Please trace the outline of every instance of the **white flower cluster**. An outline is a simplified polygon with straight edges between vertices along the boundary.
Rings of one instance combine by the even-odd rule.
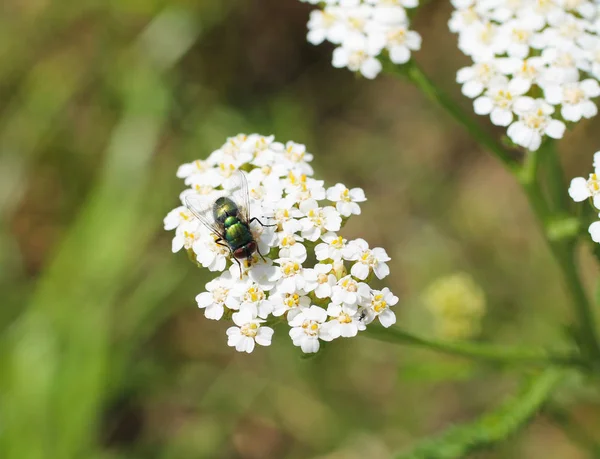
[[[380,73],[383,64],[376,58],[386,51],[392,63],[403,64],[409,61],[412,52],[421,49],[421,37],[417,32],[409,30],[409,20],[406,9],[418,6],[418,0],[329,0],[322,2],[311,0],[300,0],[313,4],[322,3],[322,9],[312,10],[308,24],[308,41],[316,46],[327,40],[337,46],[333,53],[332,65],[337,68],[347,68],[352,71],[359,72],[366,78],[373,79]]]
[[[330,341],[339,337],[352,337],[376,319],[385,327],[395,324],[396,318],[391,309],[399,300],[387,289],[377,290],[368,285],[373,276],[382,279],[390,273],[387,263],[390,259],[383,248],[371,248],[364,239],[348,241],[337,233],[348,218],[361,213],[360,203],[366,200],[363,190],[358,188],[349,189],[341,183],[326,189],[323,181],[312,178],[311,156],[303,145],[292,142],[284,144],[274,141],[273,136],[241,135],[231,138],[205,160],[199,160],[180,166],[177,174],[189,187],[180,196],[181,202],[189,204],[192,198],[214,203],[216,198],[227,194],[228,182],[242,174],[247,184],[250,219],[257,218],[262,221],[248,222],[257,250],[248,260],[233,260],[229,247],[219,237],[218,232],[212,231],[185,204],[173,210],[164,219],[165,230],[176,230],[172,245],[173,252],[185,249],[197,265],[222,273],[206,285],[206,290],[195,298],[208,319],[231,318],[235,325],[227,330],[228,344],[243,352],[252,352],[256,344],[268,346],[274,332],[270,325],[281,322],[288,323],[291,340],[306,353],[318,352],[320,341]]]
[[[507,133],[514,143],[532,151],[538,150],[544,136],[557,139],[563,137],[567,121],[574,123],[597,114],[597,107],[591,99],[600,95],[600,86],[597,81],[600,77],[600,3],[592,0],[452,0],[455,9],[449,22],[450,31],[459,34],[459,49],[473,59],[473,65],[459,70],[456,79],[462,86],[463,94],[474,99],[474,111],[480,115],[489,115],[493,124],[508,127]]]
[[[600,150],[594,154],[593,161],[594,172],[589,174],[589,178],[579,177],[572,179],[568,192],[572,199],[576,202],[581,202],[590,199],[596,210],[600,211]],[[596,221],[589,226],[588,230],[594,242],[600,243],[600,221]]]

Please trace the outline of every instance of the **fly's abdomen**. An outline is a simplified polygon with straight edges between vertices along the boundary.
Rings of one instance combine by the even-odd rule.
[[[231,247],[233,251],[253,241],[253,237],[248,227],[239,220],[237,222],[229,226],[225,230],[225,238],[227,242]]]

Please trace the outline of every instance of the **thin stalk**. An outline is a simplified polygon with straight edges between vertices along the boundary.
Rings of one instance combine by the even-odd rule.
[[[569,203],[566,180],[564,173],[556,147],[556,142],[552,140],[548,140],[545,145],[543,158],[546,175],[547,191],[551,202],[554,206],[554,211],[568,213],[569,207]]]
[[[418,336],[397,328],[369,327],[363,334],[368,337],[382,341],[403,345],[409,345],[457,356],[494,363],[535,365],[546,366],[550,365],[578,367],[585,363],[576,357],[566,354],[554,354],[547,351],[528,348],[514,348],[474,342],[447,342]]]
[[[542,229],[545,238],[562,272],[568,292],[571,297],[579,326],[579,333],[586,355],[592,356],[596,362],[600,363],[600,347],[596,330],[595,318],[584,288],[576,267],[574,255],[574,245],[572,241],[558,240],[553,239],[550,230],[550,223],[554,216],[544,197],[538,181],[538,155],[534,152],[527,153],[522,164],[499,142],[490,134],[486,132],[446,94],[434,84],[413,60],[403,66],[387,65],[385,70],[399,77],[406,77],[414,84],[430,99],[442,107],[460,124],[467,130],[474,139],[494,155],[517,179],[523,188],[531,208]],[[556,160],[554,167],[553,178],[558,177],[560,164]]]

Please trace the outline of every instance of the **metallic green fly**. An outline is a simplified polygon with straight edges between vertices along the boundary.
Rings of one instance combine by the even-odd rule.
[[[256,252],[264,259],[264,257],[260,252],[256,241],[250,229],[250,223],[257,221],[261,226],[265,227],[277,225],[265,225],[256,217],[250,219],[249,212],[250,207],[247,181],[243,171],[235,171],[228,181],[227,189],[222,190],[210,201],[203,199],[198,195],[189,195],[185,197],[185,203],[190,212],[217,237],[216,244],[229,248],[234,260],[240,268],[240,279],[242,275],[242,267],[240,261],[245,259],[249,261]]]

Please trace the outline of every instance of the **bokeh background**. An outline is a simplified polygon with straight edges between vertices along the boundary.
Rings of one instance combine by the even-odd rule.
[[[344,229],[345,238],[361,237],[388,250],[392,275],[385,282],[402,299],[397,307],[398,327],[435,337],[432,314],[423,304],[423,292],[439,277],[466,271],[485,292],[487,311],[479,340],[536,346],[562,341],[570,315],[556,268],[514,180],[449,118],[406,83],[383,75],[373,82],[331,67],[329,46],[312,47],[304,39],[310,6],[293,0],[104,0],[100,1],[4,0],[0,8],[0,456],[4,459],[171,459],[388,458],[421,438],[477,416],[514,391],[524,369],[514,372],[361,337],[334,342],[318,359],[302,359],[287,337],[277,334],[273,346],[242,356],[226,346],[225,324],[206,320],[193,301],[210,276],[170,250],[170,235],[162,230],[162,217],[175,206],[183,184],[174,176],[178,164],[206,156],[234,134],[255,132],[308,144],[318,177],[364,188],[368,198],[361,216],[352,219]],[[463,106],[470,108],[454,82],[455,71],[466,63],[446,25],[451,9],[445,2],[434,1],[422,8],[413,22],[425,41],[416,58],[433,78]],[[547,413],[540,413],[529,427],[496,448],[473,458],[587,458],[575,439],[566,436]],[[585,174],[599,145],[598,120],[580,124],[559,146],[568,177]],[[595,394],[567,391],[557,397],[592,436],[600,427],[600,404]],[[584,247],[581,261],[591,290],[597,272]]]

